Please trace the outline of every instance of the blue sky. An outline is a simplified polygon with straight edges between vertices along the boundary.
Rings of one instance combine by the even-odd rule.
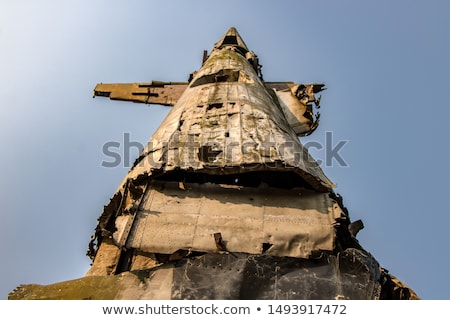
[[[21,283],[47,284],[82,277],[89,267],[90,261],[85,255],[88,242],[103,208],[128,170],[125,162],[114,168],[101,167],[102,162],[112,160],[101,151],[104,144],[113,141],[122,144],[118,151],[123,159],[127,151],[123,147],[126,134],[133,141],[145,144],[167,113],[167,107],[119,102],[98,98],[92,100],[92,90],[97,82],[186,81],[189,74],[200,67],[203,50],[208,49],[232,26],[237,28],[249,48],[259,55],[265,81],[324,82],[328,89],[322,93],[321,124],[315,133],[300,141],[318,143],[325,148],[310,150],[315,159],[326,161],[326,132],[331,132],[334,145],[346,141],[339,154],[345,161],[345,166],[334,160],[322,169],[337,185],[336,192],[341,194],[353,220],[362,219],[366,227],[358,235],[361,244],[388,270],[410,286],[424,299],[450,299],[449,252],[448,226],[450,222],[450,213],[447,205],[450,155],[447,126],[450,116],[448,97],[450,66],[450,4],[446,1],[234,1],[38,1],[19,0],[0,3],[0,177],[0,250],[3,254],[0,270],[0,300]],[[131,148],[130,156],[133,160],[138,153],[136,148]]]

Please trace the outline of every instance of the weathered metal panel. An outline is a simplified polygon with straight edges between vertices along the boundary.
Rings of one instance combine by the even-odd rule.
[[[213,174],[227,174],[232,170],[249,171],[246,167],[258,170],[256,164],[263,170],[267,169],[276,170],[289,169],[294,171],[316,188],[323,191],[335,186],[324,174],[319,166],[310,156],[298,140],[296,133],[289,125],[281,110],[255,73],[253,68],[244,57],[233,51],[226,49],[212,52],[207,62],[195,76],[190,85],[156,132],[142,153],[140,159],[128,174],[127,179],[134,179],[142,175],[150,175],[153,170],[163,169],[165,172],[177,169],[203,171]],[[243,75],[239,77],[240,81],[207,83],[193,86],[196,80],[230,67],[234,63],[237,69]],[[208,152],[208,157],[198,157],[202,149]]]
[[[94,96],[105,96],[111,99],[129,101],[152,104],[158,104],[170,106],[174,106],[188,86],[188,82],[167,82],[153,81],[148,83],[108,84],[97,84],[94,90]]]
[[[268,187],[253,188],[211,184],[185,183],[183,191],[176,182],[160,182],[153,185],[148,189],[136,219],[135,225],[128,238],[127,247],[143,251],[170,254],[180,249],[204,252],[217,252],[214,234],[220,232],[226,244],[226,249],[232,252],[243,252],[255,254],[266,252],[271,255],[307,258],[316,250],[333,250],[335,233],[334,226],[336,218],[341,216],[341,210],[328,195],[301,188],[286,190]],[[116,234],[121,234],[121,226],[116,224]]]
[[[355,249],[349,249],[335,256],[325,255],[322,259],[308,260],[284,257],[276,257],[261,255],[256,256],[245,254],[208,254],[179,263],[173,270],[173,276],[172,299],[189,299],[193,300],[208,299],[244,299],[273,300],[304,299],[314,300],[365,299],[376,299],[380,297],[381,286],[378,280],[380,276],[379,265],[371,255]]]

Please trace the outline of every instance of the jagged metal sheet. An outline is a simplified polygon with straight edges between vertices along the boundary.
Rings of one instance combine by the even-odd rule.
[[[181,249],[204,252],[218,252],[213,234],[220,233],[226,244],[226,250],[233,252],[243,252],[255,254],[265,253],[276,256],[285,256],[307,258],[319,250],[333,251],[334,247],[335,231],[334,227],[336,218],[341,216],[342,212],[338,205],[326,193],[319,193],[302,188],[284,189],[262,186],[256,188],[231,186],[227,185],[186,183],[181,190],[177,182],[159,182],[148,188],[135,218],[133,227],[128,236],[127,247],[149,252],[171,254]],[[119,243],[126,223],[117,219],[115,238]],[[132,215],[125,215],[123,219],[130,219]]]

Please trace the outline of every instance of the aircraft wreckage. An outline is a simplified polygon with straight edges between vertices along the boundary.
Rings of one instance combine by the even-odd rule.
[[[93,96],[151,104],[159,104],[173,107],[131,168],[99,218],[87,252],[94,262],[84,278],[46,286],[22,285],[10,294],[9,299],[418,299],[414,292],[379,265],[376,259],[359,244],[355,235],[362,227],[361,221],[352,222],[340,196],[333,191],[334,186],[299,140],[299,136],[308,135],[317,128],[319,100],[315,95],[324,89],[324,84],[302,84],[264,81],[257,55],[249,50],[235,28],[231,28],[216,44],[210,53],[204,52],[201,68],[190,75],[188,82],[158,82],[123,84],[97,84]]]

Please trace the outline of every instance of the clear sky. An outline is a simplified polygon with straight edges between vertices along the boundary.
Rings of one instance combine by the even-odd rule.
[[[167,113],[168,107],[118,102],[100,98],[92,99],[92,90],[97,82],[186,81],[190,72],[200,68],[203,50],[211,50],[215,42],[232,26],[236,27],[249,48],[259,55],[265,81],[324,82],[328,88],[322,95],[321,122],[316,132],[300,141],[324,147],[311,149],[312,156],[323,161],[323,170],[337,185],[336,192],[341,194],[353,220],[362,219],[366,227],[358,235],[359,241],[386,269],[413,288],[424,299],[450,299],[449,208],[449,143],[450,5],[449,1],[331,1],[210,1],[112,1],[32,1],[0,1],[0,253],[0,298],[4,299],[17,285],[33,283],[46,284],[83,277],[91,262],[85,255],[88,243],[99,216],[138,153],[137,147],[123,148],[127,138],[144,145]],[[101,163],[113,160],[101,150],[107,142],[120,142],[121,165],[107,169]],[[334,159],[327,164],[327,131],[329,150],[344,141],[339,153],[345,164]]]

